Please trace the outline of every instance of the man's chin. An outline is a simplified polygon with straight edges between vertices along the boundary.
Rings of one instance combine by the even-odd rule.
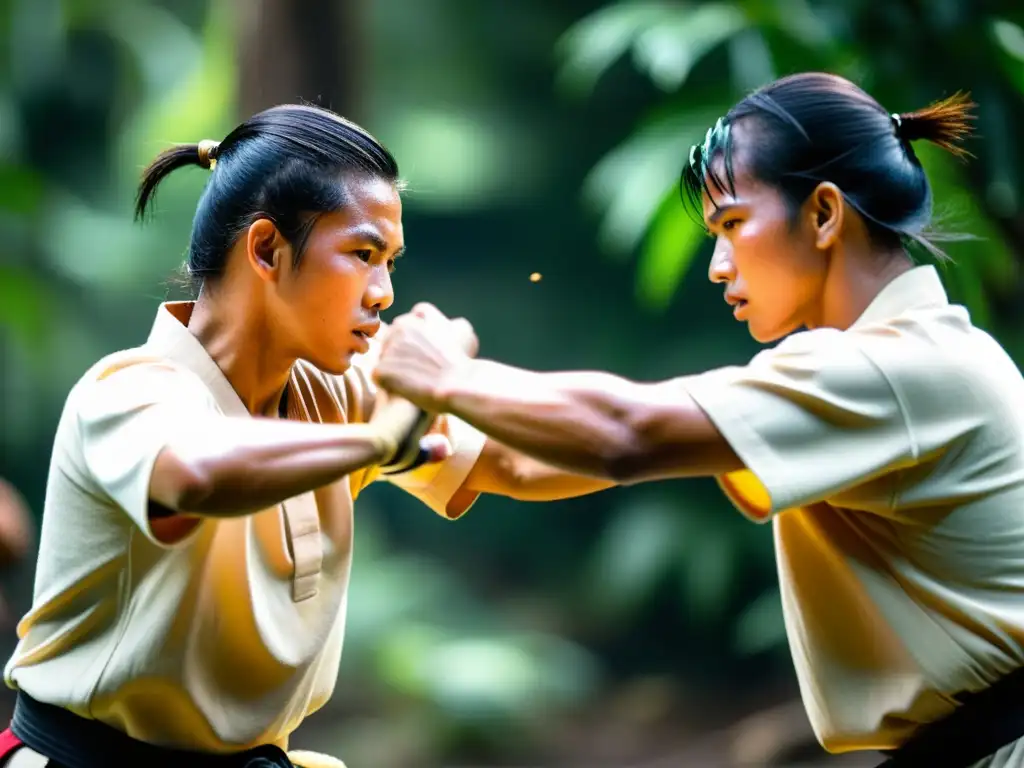
[[[354,350],[347,350],[339,354],[332,356],[329,360],[311,361],[317,368],[325,373],[332,375],[339,376],[343,374],[351,367],[352,359],[356,353]]]
[[[759,343],[763,344],[767,344],[778,341],[786,336],[790,331],[785,329],[772,326],[768,327],[761,326],[755,322],[748,322],[748,331],[753,339]]]

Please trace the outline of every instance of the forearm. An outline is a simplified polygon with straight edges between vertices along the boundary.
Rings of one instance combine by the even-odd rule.
[[[173,511],[199,515],[226,516],[242,515],[277,504],[302,493],[325,486],[352,472],[382,462],[395,448],[367,425],[325,425],[259,418],[245,419],[224,418],[212,424],[203,433],[191,433],[172,442],[160,453],[151,479],[150,496],[153,501]]]
[[[637,383],[603,372],[536,373],[484,360],[468,360],[446,379],[439,397],[442,407],[500,442],[537,460],[568,471],[620,483],[667,478],[718,475],[744,468],[741,460],[688,393],[683,378],[649,384]]]
[[[499,441],[540,461],[568,471],[609,480],[620,479],[622,466],[639,447],[638,420],[642,420],[642,386],[610,374],[596,372],[540,373],[526,371],[486,360],[470,360],[453,376],[443,395],[445,409]]]

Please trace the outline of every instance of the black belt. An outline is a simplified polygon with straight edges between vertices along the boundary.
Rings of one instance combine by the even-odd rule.
[[[962,694],[956,698],[962,703],[948,716],[919,728],[909,740],[897,749],[886,753],[888,757],[878,768],[921,768],[939,766],[943,768],[965,768],[994,754],[1001,748],[1024,736],[1024,669],[1017,669],[981,692]]]
[[[10,729],[26,746],[68,768],[108,768],[119,763],[147,768],[295,768],[286,753],[275,745],[264,745],[239,753],[220,755],[165,748],[139,741],[116,729],[98,721],[81,717],[65,709],[37,701],[19,690]]]

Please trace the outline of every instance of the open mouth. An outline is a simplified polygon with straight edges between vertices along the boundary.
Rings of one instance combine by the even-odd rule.
[[[353,330],[352,334],[355,338],[359,353],[364,353],[368,352],[370,346],[369,343],[370,335],[361,330]]]

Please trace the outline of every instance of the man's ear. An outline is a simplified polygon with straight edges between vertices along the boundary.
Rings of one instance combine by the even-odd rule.
[[[274,282],[278,280],[283,270],[291,264],[291,245],[284,237],[273,222],[265,218],[259,218],[249,226],[245,238],[247,262],[261,279]]]
[[[846,202],[839,188],[833,182],[822,182],[814,189],[806,203],[806,213],[811,227],[815,234],[815,245],[819,250],[826,251],[833,247],[838,240],[843,228]]]

